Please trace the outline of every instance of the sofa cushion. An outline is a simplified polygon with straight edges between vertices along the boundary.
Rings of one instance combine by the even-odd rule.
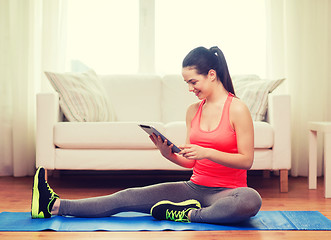
[[[140,122],[90,122],[86,123],[60,122],[54,125],[54,143],[58,148],[75,149],[147,149],[152,149],[156,148],[155,146],[149,138],[148,134],[139,127]],[[143,124],[150,124],[157,128],[161,133],[165,132],[164,126],[162,123],[154,122]]]
[[[161,122],[161,93],[162,81],[160,76],[154,75],[102,75],[100,77],[112,103],[116,114],[117,121],[145,121],[149,122],[153,121],[157,122]]]
[[[265,122],[257,121],[255,121],[253,122],[254,126],[254,147],[257,148],[263,149],[268,148],[272,148],[274,144],[274,133],[273,128],[269,123]]]
[[[113,110],[107,94],[94,71],[91,70],[85,73],[57,73],[45,72],[46,75],[54,89],[59,93],[59,102],[61,109],[65,116],[69,121],[78,122],[111,121],[115,118]]]

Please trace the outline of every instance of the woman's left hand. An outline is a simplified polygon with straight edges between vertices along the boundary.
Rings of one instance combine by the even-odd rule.
[[[195,160],[200,160],[206,158],[207,158],[207,149],[197,145],[191,144],[187,144],[183,146],[178,147],[182,150],[179,153],[179,154],[188,159]]]

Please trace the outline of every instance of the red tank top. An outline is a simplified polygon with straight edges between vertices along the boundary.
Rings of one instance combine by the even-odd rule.
[[[209,131],[205,131],[200,128],[200,122],[202,110],[205,100],[202,100],[199,106],[198,110],[191,123],[190,139],[190,143],[193,144],[208,148],[212,148],[223,152],[232,153],[238,153],[236,132],[235,132],[230,123],[229,116],[229,109],[233,98],[233,94],[229,93],[224,105],[220,122],[216,129]],[[206,159],[197,160],[193,169],[193,174],[191,178],[191,181],[196,184],[211,187],[223,187],[228,188],[247,187],[247,171],[242,169],[229,168]]]

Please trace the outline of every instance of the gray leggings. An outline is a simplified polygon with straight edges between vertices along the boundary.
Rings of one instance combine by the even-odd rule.
[[[246,187],[233,189],[212,187],[208,187],[197,185],[190,181],[184,182],[163,183],[139,188],[131,188],[106,196],[90,198],[78,200],[67,200],[61,199],[59,211],[59,215],[82,217],[107,217],[121,212],[134,211],[132,212],[150,213],[150,210],[155,203],[164,200],[169,200],[175,202],[181,202],[190,199],[198,200],[201,204],[202,208],[198,210],[193,210],[191,214],[191,222],[214,223],[231,223],[243,221],[257,214],[261,206],[262,202],[260,195],[254,189]]]

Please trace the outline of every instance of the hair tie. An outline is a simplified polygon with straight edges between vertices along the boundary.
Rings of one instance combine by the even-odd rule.
[[[219,48],[216,46],[214,46],[210,48],[209,51],[214,54],[217,55],[218,55]]]

